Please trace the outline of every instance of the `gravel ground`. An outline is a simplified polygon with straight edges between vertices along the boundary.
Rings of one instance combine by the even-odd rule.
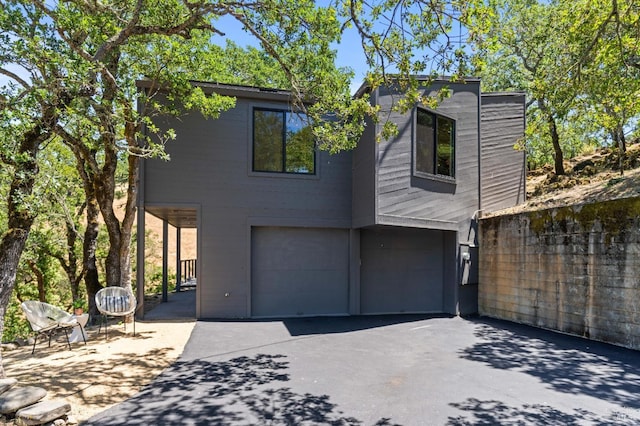
[[[45,340],[38,343],[35,354],[31,356],[31,345],[12,350],[3,350],[2,355],[6,376],[16,378],[21,385],[31,385],[43,387],[48,393],[46,399],[63,399],[69,402],[72,408],[71,416],[80,423],[95,414],[134,395],[175,361],[182,352],[195,324],[195,320],[179,322],[137,322],[134,337],[132,324],[127,324],[126,333],[123,324],[110,323],[108,341],[104,338],[104,328],[98,336],[98,327],[87,328],[88,339],[86,347],[83,343],[72,343],[72,350],[68,350],[63,334],[48,348]]]

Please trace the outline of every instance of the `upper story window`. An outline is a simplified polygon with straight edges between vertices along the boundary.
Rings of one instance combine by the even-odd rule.
[[[255,108],[253,112],[253,171],[260,172],[290,173],[301,174],[315,174],[315,143],[311,129],[306,123],[305,115],[282,110],[262,109]]]
[[[451,119],[428,111],[417,107],[416,129],[415,138],[415,171],[419,175],[423,174],[438,175],[454,178],[455,174],[455,121]]]

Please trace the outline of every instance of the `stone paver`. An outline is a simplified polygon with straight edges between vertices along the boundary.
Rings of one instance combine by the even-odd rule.
[[[4,393],[5,392],[16,385],[17,384],[17,380],[13,378],[6,378],[4,379],[0,379],[0,394]]]
[[[15,412],[22,408],[33,404],[39,401],[45,397],[47,393],[46,389],[32,386],[25,386],[23,387],[14,387],[0,395],[0,414],[6,414]]]
[[[41,401],[33,405],[24,408],[17,411],[16,416],[20,424],[29,426],[34,425],[40,425],[62,417],[71,411],[71,407],[70,404],[62,400],[48,400],[46,401]]]

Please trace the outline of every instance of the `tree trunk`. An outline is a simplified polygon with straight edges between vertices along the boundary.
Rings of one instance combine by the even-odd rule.
[[[116,155],[105,155],[103,170],[96,178],[94,185],[101,214],[108,232],[110,245],[105,264],[106,274],[106,286],[121,286],[121,256],[120,258],[122,240],[120,222],[115,213],[113,206],[115,195],[115,180],[114,175],[118,159]]]
[[[114,204],[116,184],[115,179],[119,157],[116,135],[118,134],[114,125],[113,116],[118,88],[110,76],[119,75],[119,62],[121,54],[120,48],[115,48],[109,54],[105,56],[104,63],[109,75],[103,70],[103,95],[99,106],[96,110],[97,117],[100,122],[101,131],[100,136],[100,144],[104,152],[104,157],[100,171],[96,176],[94,183],[95,192],[99,207],[109,235],[110,246],[106,261],[106,280],[108,286],[121,286],[121,247],[122,241],[120,223],[114,211]]]
[[[15,282],[18,264],[26,242],[29,232],[30,225],[26,224],[26,229],[11,229],[3,235],[0,244],[0,282],[2,285],[0,287],[0,339],[4,331],[4,321],[6,310],[9,305]],[[2,363],[2,356],[0,351],[0,379],[5,377],[4,369]]]
[[[67,266],[66,271],[70,284],[72,297],[72,301],[79,299],[79,283],[82,276],[78,274],[78,261],[75,249],[78,236],[74,225],[68,218],[66,221],[67,249]]]
[[[626,157],[626,142],[624,134],[624,130],[619,126],[616,131],[617,135],[619,151],[619,162],[620,174],[624,176],[624,161]]]
[[[122,222],[121,231],[121,247],[120,251],[121,269],[121,285],[126,288],[132,291],[131,262],[131,247],[133,228],[135,222],[137,209],[136,207],[138,188],[138,176],[140,161],[140,157],[129,153],[128,160],[128,178],[127,197],[125,207],[125,214]],[[129,121],[126,126],[126,130],[125,135],[130,146],[136,147],[136,129],[134,123]]]
[[[61,253],[53,251],[48,251],[49,255],[56,258],[65,272],[70,283],[72,301],[78,300],[80,292],[79,289],[80,282],[82,279],[82,272],[78,273],[78,260],[75,249],[78,238],[77,228],[72,219],[66,217],[65,222],[67,242],[66,253]],[[84,210],[84,206],[82,206],[78,214],[81,215]]]
[[[75,250],[78,237],[77,227],[73,220],[68,217],[65,217],[65,223],[67,242],[66,252],[63,253],[52,250],[47,250],[48,255],[57,259],[65,272],[69,281],[71,291],[72,301],[75,301],[79,299],[80,292],[79,287],[82,280],[83,273],[78,271],[78,258]],[[78,216],[81,215],[84,210],[85,206],[83,205],[78,212]]]
[[[25,134],[19,146],[18,152],[22,157],[13,163],[14,169],[7,202],[7,208],[8,226],[0,241],[0,340],[4,331],[4,319],[16,281],[16,277],[19,261],[35,218],[35,213],[21,202],[32,194],[36,176],[38,172],[36,158],[40,145],[48,138],[50,134],[39,124]],[[42,122],[48,122],[54,118],[53,110],[47,110],[43,116]],[[0,379],[5,377],[4,369],[2,365],[2,356],[0,351]]]
[[[30,260],[26,263],[28,263],[29,268],[36,277],[37,288],[38,292],[38,300],[41,302],[46,302],[46,297],[45,284],[44,275],[35,262]]]
[[[96,256],[97,242],[99,231],[99,206],[92,192],[88,195],[87,204],[87,223],[84,237],[83,248],[83,256],[84,278],[88,300],[88,312],[91,318],[97,317],[99,313],[96,306],[95,300],[95,296],[102,287],[99,281]]]
[[[115,191],[115,181],[104,175],[105,179],[100,184],[101,193],[98,199],[100,207],[110,238],[110,247],[107,259],[107,284],[119,286],[132,290],[131,269],[131,241],[136,213],[137,181],[137,176],[139,164],[139,158],[129,153],[128,185],[123,222],[118,220],[113,208],[113,203]],[[113,156],[111,161],[117,161],[117,157]]]
[[[617,126],[609,131],[611,137],[613,141],[613,145],[618,151],[618,165],[621,175],[624,175],[624,162],[626,155],[626,140],[624,134],[624,130],[619,126]]]
[[[84,234],[82,254],[83,270],[83,274],[88,302],[88,313],[91,319],[96,318],[99,314],[95,301],[95,296],[102,287],[99,280],[96,255],[99,230],[100,209],[95,195],[93,165],[91,164],[95,159],[95,152],[85,148],[81,141],[73,140],[67,135],[65,141],[73,152],[76,158],[76,168],[83,182],[83,186],[85,194],[86,212],[86,226]]]
[[[102,129],[100,137],[101,146],[104,150],[104,158],[100,172],[95,175],[94,186],[97,201],[109,235],[110,245],[106,263],[106,278],[108,286],[119,286],[132,290],[131,273],[131,239],[133,225],[135,221],[137,188],[137,178],[139,159],[129,152],[128,163],[128,185],[124,216],[121,223],[114,211],[114,203],[116,186],[115,177],[119,158],[119,154],[116,138],[117,133],[113,127],[113,107],[118,89],[112,81],[105,76],[102,102],[96,110]],[[124,101],[126,115],[124,133],[129,147],[137,148],[136,134],[137,126],[134,113],[135,109]],[[117,75],[121,51],[115,48],[104,62],[111,75]]]
[[[551,136],[554,153],[554,163],[555,173],[558,175],[564,175],[565,171],[563,161],[564,161],[563,154],[560,144],[560,140],[555,119],[552,115],[548,115],[548,123]]]
[[[546,119],[554,152],[554,167],[556,175],[565,175],[564,164],[564,158],[561,146],[560,145],[560,139],[555,118],[551,110],[547,106],[544,98],[540,98],[538,101],[539,108],[544,115]]]
[[[140,158],[133,154],[128,154],[128,174],[127,197],[125,201],[124,216],[122,222],[118,220],[113,208],[113,204],[115,196],[115,170],[117,165],[118,157],[115,152],[107,149],[101,179],[96,185],[100,190],[98,199],[100,207],[110,238],[110,248],[107,260],[107,279],[108,285],[117,285],[132,291],[131,266],[131,242],[136,215],[136,207],[138,184],[138,173]],[[131,120],[126,123],[125,135],[130,146],[136,147],[136,126]]]

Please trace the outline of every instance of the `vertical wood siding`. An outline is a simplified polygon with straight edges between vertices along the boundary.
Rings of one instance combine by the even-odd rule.
[[[376,222],[376,174],[375,170],[376,160],[376,152],[377,146],[375,142],[376,130],[376,125],[369,119],[365,131],[353,153],[353,174],[352,189],[353,193],[352,220],[352,227],[357,228],[374,225]]]

